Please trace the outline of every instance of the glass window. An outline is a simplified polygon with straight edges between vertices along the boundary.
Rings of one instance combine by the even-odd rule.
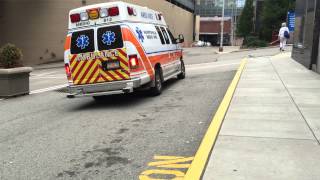
[[[166,31],[165,28],[161,27],[160,27],[164,37],[166,44],[170,44],[169,36]]]
[[[71,54],[77,54],[82,53],[93,52],[94,50],[94,30],[92,29],[90,30],[88,30],[75,32],[72,34],[71,43]]]
[[[155,26],[155,27],[160,38],[162,44],[165,44],[164,38],[160,29],[158,26]]]
[[[177,44],[176,40],[170,30],[167,28],[167,31],[171,40],[172,44]]]
[[[111,26],[107,27],[99,28],[97,32],[98,43],[98,47],[99,51],[104,50],[115,49],[124,47],[123,46],[123,42],[121,28],[118,24],[117,26]]]

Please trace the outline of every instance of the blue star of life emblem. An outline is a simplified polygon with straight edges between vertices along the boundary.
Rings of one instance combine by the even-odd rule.
[[[138,39],[142,42],[144,42],[144,36],[142,31],[140,31],[142,30],[137,27],[136,28],[136,32],[138,36]]]
[[[115,37],[115,33],[111,31],[109,31],[105,32],[102,36],[102,40],[103,44],[111,45],[111,44],[115,42],[116,38]]]
[[[77,41],[76,47],[77,46],[78,48],[85,49],[88,45],[89,47],[89,37],[85,35],[82,35],[78,37],[76,41]]]

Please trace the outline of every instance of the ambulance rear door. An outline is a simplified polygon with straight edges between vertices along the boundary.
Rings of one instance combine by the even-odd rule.
[[[104,26],[94,27],[83,30],[79,30],[72,33],[71,43],[70,67],[72,74],[72,78],[75,85],[81,85],[115,81],[126,80],[130,79],[128,60],[122,37],[121,26],[119,25],[113,25],[111,26]]]

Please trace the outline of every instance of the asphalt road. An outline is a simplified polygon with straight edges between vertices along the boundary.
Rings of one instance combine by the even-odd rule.
[[[141,92],[128,95],[111,96],[106,98],[104,103],[97,103],[91,98],[67,99],[63,89],[52,91],[37,93],[27,96],[4,100],[0,100],[0,180],[25,179],[101,179],[121,180],[137,179],[141,173],[155,168],[147,164],[154,161],[154,155],[193,157],[209,124],[233,77],[242,56],[234,56],[238,58],[231,58],[220,62],[208,61],[196,63],[194,58],[187,57],[187,77],[183,80],[174,79],[167,82],[162,95],[158,97],[150,97]],[[35,71],[33,76],[41,77],[40,73],[47,72],[52,75],[52,85],[59,84],[60,80],[53,77],[61,77],[61,69]],[[162,178],[170,178],[166,175],[153,177]],[[49,84],[51,80],[45,79],[43,83]],[[33,79],[32,83],[37,82],[41,80]],[[187,170],[179,168],[182,173]]]

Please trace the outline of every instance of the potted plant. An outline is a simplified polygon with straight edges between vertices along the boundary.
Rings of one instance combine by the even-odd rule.
[[[0,97],[9,97],[21,95],[29,94],[30,90],[29,89],[29,76],[32,69],[31,67],[23,67],[22,62],[21,64],[22,54],[21,50],[14,45],[12,44],[7,44],[0,48]]]

